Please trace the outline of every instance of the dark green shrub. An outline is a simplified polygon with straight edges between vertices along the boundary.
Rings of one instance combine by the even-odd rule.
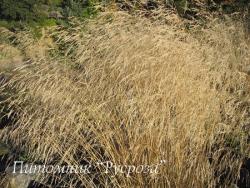
[[[30,23],[35,22],[42,23],[43,26],[46,21],[45,25],[54,25],[54,20],[46,20],[49,18],[53,18],[60,19],[55,17],[51,17],[52,13],[60,15],[64,15],[59,17],[64,19],[71,16],[82,17],[86,18],[90,17],[96,13],[93,4],[90,0],[0,0],[0,22],[2,19],[3,23],[0,25],[6,25],[10,28],[9,24],[6,24],[3,20],[10,22],[14,21],[17,22],[22,21],[20,22]],[[53,23],[46,24],[48,21]]]
[[[32,21],[40,19],[44,17],[46,17],[46,12],[43,11],[43,9],[42,5],[45,4],[45,0],[18,0],[20,1],[14,0],[0,0],[0,15],[1,19],[13,20],[18,21]]]
[[[5,20],[0,20],[0,27],[4,27],[12,31],[20,29],[22,29],[27,25],[18,21],[14,21],[10,20],[9,21]]]
[[[64,11],[63,13],[65,17],[77,16],[78,17],[89,17],[93,14],[95,14],[95,10],[90,0],[64,0],[62,4],[62,5]]]

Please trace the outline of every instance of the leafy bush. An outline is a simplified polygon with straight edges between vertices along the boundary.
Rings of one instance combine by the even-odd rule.
[[[14,0],[0,0],[0,15],[2,19],[13,20],[17,21],[22,20],[26,21],[37,20],[46,16],[46,13],[43,11],[42,6],[45,3],[44,0],[22,0],[18,1]]]
[[[39,25],[44,27],[49,26],[53,26],[57,25],[57,23],[55,19],[51,18],[47,19],[44,19],[39,22]]]
[[[90,0],[64,0],[62,4],[62,6],[64,10],[64,12],[63,12],[65,17],[75,16],[82,17],[90,17],[90,15],[94,14],[94,10],[93,5]]]
[[[0,25],[12,30],[16,30],[17,28],[21,28],[28,25],[31,26],[52,26],[65,21],[69,17],[74,16],[78,17],[89,18],[96,13],[93,3],[89,0],[19,0],[21,1],[15,0],[0,0]]]

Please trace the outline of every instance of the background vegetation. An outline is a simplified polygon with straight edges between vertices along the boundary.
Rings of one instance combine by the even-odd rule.
[[[85,17],[89,17],[95,13],[95,8],[94,10],[93,3],[89,0],[30,0],[22,0],[18,1],[14,0],[0,0],[0,25],[4,26],[13,30],[27,26],[49,26],[64,23],[59,20],[66,20],[70,17],[75,16],[84,18]]]

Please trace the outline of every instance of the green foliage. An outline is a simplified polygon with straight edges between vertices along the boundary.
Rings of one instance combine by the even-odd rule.
[[[188,8],[188,1],[186,0],[174,0],[174,3],[177,10],[180,15],[184,15]]]
[[[4,20],[0,20],[0,27],[4,27],[8,29],[14,31],[12,30],[22,29],[24,28],[26,24],[16,21],[13,21],[9,20],[11,21]]]
[[[57,24],[64,24],[64,26],[66,21],[67,23],[67,18],[73,16],[83,18],[89,18],[93,17],[96,13],[96,9],[94,7],[93,3],[89,0],[0,0],[0,25],[7,28],[11,30],[21,29],[27,26],[38,27],[36,26],[42,27],[53,26]],[[58,17],[55,15],[60,15]]]
[[[95,10],[93,6],[93,5],[90,0],[64,0],[62,4],[64,8],[64,12],[63,12],[65,17],[77,16],[78,17],[90,17],[95,14]]]
[[[0,0],[0,15],[2,19],[15,20],[15,21],[24,20],[26,21],[37,20],[46,16],[44,12],[43,13],[42,5],[44,4],[44,0],[18,0],[20,1],[14,0]]]
[[[90,18],[96,15],[97,12],[95,8],[91,6],[84,8],[83,9],[81,13],[81,17],[86,18]]]
[[[39,21],[38,24],[39,26],[44,27],[48,27],[57,25],[57,21],[55,19],[51,18],[47,19],[44,19]]]
[[[63,2],[63,0],[48,0],[47,4],[48,4],[52,6],[61,6]]]

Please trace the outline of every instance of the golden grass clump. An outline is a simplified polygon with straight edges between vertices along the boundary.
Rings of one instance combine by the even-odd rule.
[[[249,61],[249,49],[243,38],[239,27],[215,22],[207,29],[197,31],[195,35],[165,24],[150,21],[144,18],[130,16],[124,13],[104,13],[94,21],[90,21],[83,26],[78,24],[67,30],[59,28],[53,32],[53,36],[59,48],[63,49],[65,53],[64,58],[50,58],[46,56],[35,60],[29,65],[17,70],[5,87],[14,89],[15,93],[10,100],[9,106],[14,109],[18,119],[14,126],[4,130],[1,134],[2,139],[7,140],[28,153],[31,160],[51,164],[60,164],[77,165],[88,162],[94,164],[98,161],[105,161],[109,160],[116,164],[125,165],[144,165],[157,164],[161,160],[166,160],[165,164],[161,166],[159,174],[132,174],[130,178],[123,174],[104,174],[102,169],[97,167],[95,173],[70,175],[69,179],[61,178],[62,183],[68,187],[94,187],[98,185],[109,187],[214,187],[219,184],[223,187],[228,187],[236,182],[243,159],[249,156],[249,144],[247,140],[249,134],[246,123],[249,117],[249,76],[239,71],[239,67],[246,66]]]

